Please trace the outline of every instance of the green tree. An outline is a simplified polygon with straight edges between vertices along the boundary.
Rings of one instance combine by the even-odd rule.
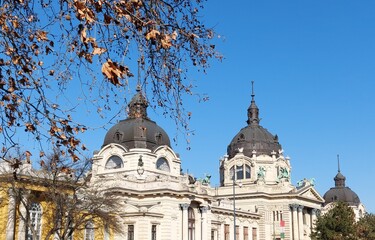
[[[114,115],[108,116],[109,111],[116,109],[116,103],[123,107],[129,95],[125,90],[127,86],[135,86],[136,80],[131,81],[138,64],[142,75],[141,83],[152,106],[159,107],[179,124],[186,128],[190,113],[185,110],[182,99],[184,95],[193,95],[193,88],[187,71],[193,68],[204,71],[208,67],[210,58],[220,58],[212,44],[213,30],[204,25],[201,16],[205,1],[199,0],[62,0],[58,1],[44,0],[0,0],[0,133],[3,153],[16,146],[20,137],[16,134],[26,131],[35,140],[44,143],[48,141],[57,147],[66,148],[64,152],[75,161],[79,158],[75,153],[86,147],[80,142],[78,134],[90,127],[75,117],[73,109],[79,111],[88,108],[79,104],[92,104],[90,112],[97,112],[110,120]],[[73,100],[71,94],[78,91],[82,91]]]
[[[375,215],[373,214],[367,214],[359,220],[356,225],[357,229],[358,239],[363,240],[375,240]]]
[[[353,240],[357,239],[356,236],[355,220],[355,216],[353,210],[345,203],[341,202],[337,202],[333,208],[323,215],[319,216],[317,219],[315,227],[311,235],[312,239],[319,240],[340,240],[344,239]]]

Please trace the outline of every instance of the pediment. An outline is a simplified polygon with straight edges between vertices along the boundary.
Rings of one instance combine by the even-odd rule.
[[[315,188],[311,186],[309,186],[298,190],[297,192],[299,197],[301,197],[307,199],[316,201],[321,202],[322,202],[323,204],[324,200],[321,195],[317,192]]]

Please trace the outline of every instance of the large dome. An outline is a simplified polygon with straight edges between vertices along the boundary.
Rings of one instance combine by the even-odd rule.
[[[243,155],[251,157],[253,155],[253,151],[256,151],[256,155],[262,155],[260,154],[270,155],[274,152],[277,156],[282,148],[278,141],[278,135],[273,135],[266,129],[259,125],[259,110],[255,103],[254,96],[252,93],[252,99],[251,104],[247,111],[248,111],[248,119],[247,121],[248,125],[240,130],[235,136],[232,140],[227,149],[227,153],[231,159],[238,151],[242,151],[245,154]]]
[[[153,121],[147,117],[147,108],[148,104],[140,89],[141,88],[137,88],[137,93],[132,99],[128,106],[129,110],[128,118],[119,122],[110,128],[105,137],[104,141],[103,146],[113,143],[120,144],[128,149],[135,148],[146,148],[152,150],[156,147],[164,145],[170,146],[170,140],[166,132]]]
[[[332,202],[336,202],[341,201],[339,202],[344,202],[350,205],[357,205],[361,202],[357,194],[348,187],[345,186],[345,182],[346,178],[342,175],[340,171],[339,171],[335,177],[334,179],[335,183],[335,187],[332,188],[325,193],[323,197],[325,200],[325,205],[326,205]]]

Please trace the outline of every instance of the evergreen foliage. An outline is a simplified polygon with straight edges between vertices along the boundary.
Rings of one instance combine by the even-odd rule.
[[[312,239],[317,240],[340,240],[344,239],[351,240],[357,240],[356,233],[355,216],[353,210],[345,203],[341,202],[337,202],[336,205],[325,214],[318,217],[314,231],[311,235]]]

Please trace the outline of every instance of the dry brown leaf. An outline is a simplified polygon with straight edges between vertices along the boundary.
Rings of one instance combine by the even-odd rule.
[[[47,32],[45,31],[36,31],[36,37],[38,41],[48,41],[47,34]]]
[[[178,33],[175,31],[171,34],[171,38],[174,40],[176,40],[178,36]]]
[[[29,151],[25,151],[26,158],[27,157],[33,156],[32,155],[30,151]]]
[[[160,32],[154,29],[152,30],[148,33],[146,35],[146,39],[148,40],[153,39],[153,40],[157,38],[158,35],[160,35]]]
[[[81,29],[80,33],[80,37],[81,41],[82,42],[86,43],[87,42],[87,38],[86,27],[82,28],[84,29]]]
[[[123,76],[126,72],[124,71],[126,68],[119,66],[115,63],[110,60],[107,61],[107,62],[103,64],[102,69],[102,73],[109,79],[112,84],[116,85],[120,85],[119,79],[118,78]]]
[[[107,49],[99,47],[95,47],[92,53],[94,55],[100,55],[107,51]]]
[[[171,40],[172,40],[170,36],[169,35],[165,35],[164,38],[161,39],[161,43],[163,48],[166,49],[171,47],[172,45]]]
[[[16,65],[18,64],[20,59],[21,59],[21,56],[15,56],[11,58],[13,59],[12,60],[13,64],[17,64]]]

